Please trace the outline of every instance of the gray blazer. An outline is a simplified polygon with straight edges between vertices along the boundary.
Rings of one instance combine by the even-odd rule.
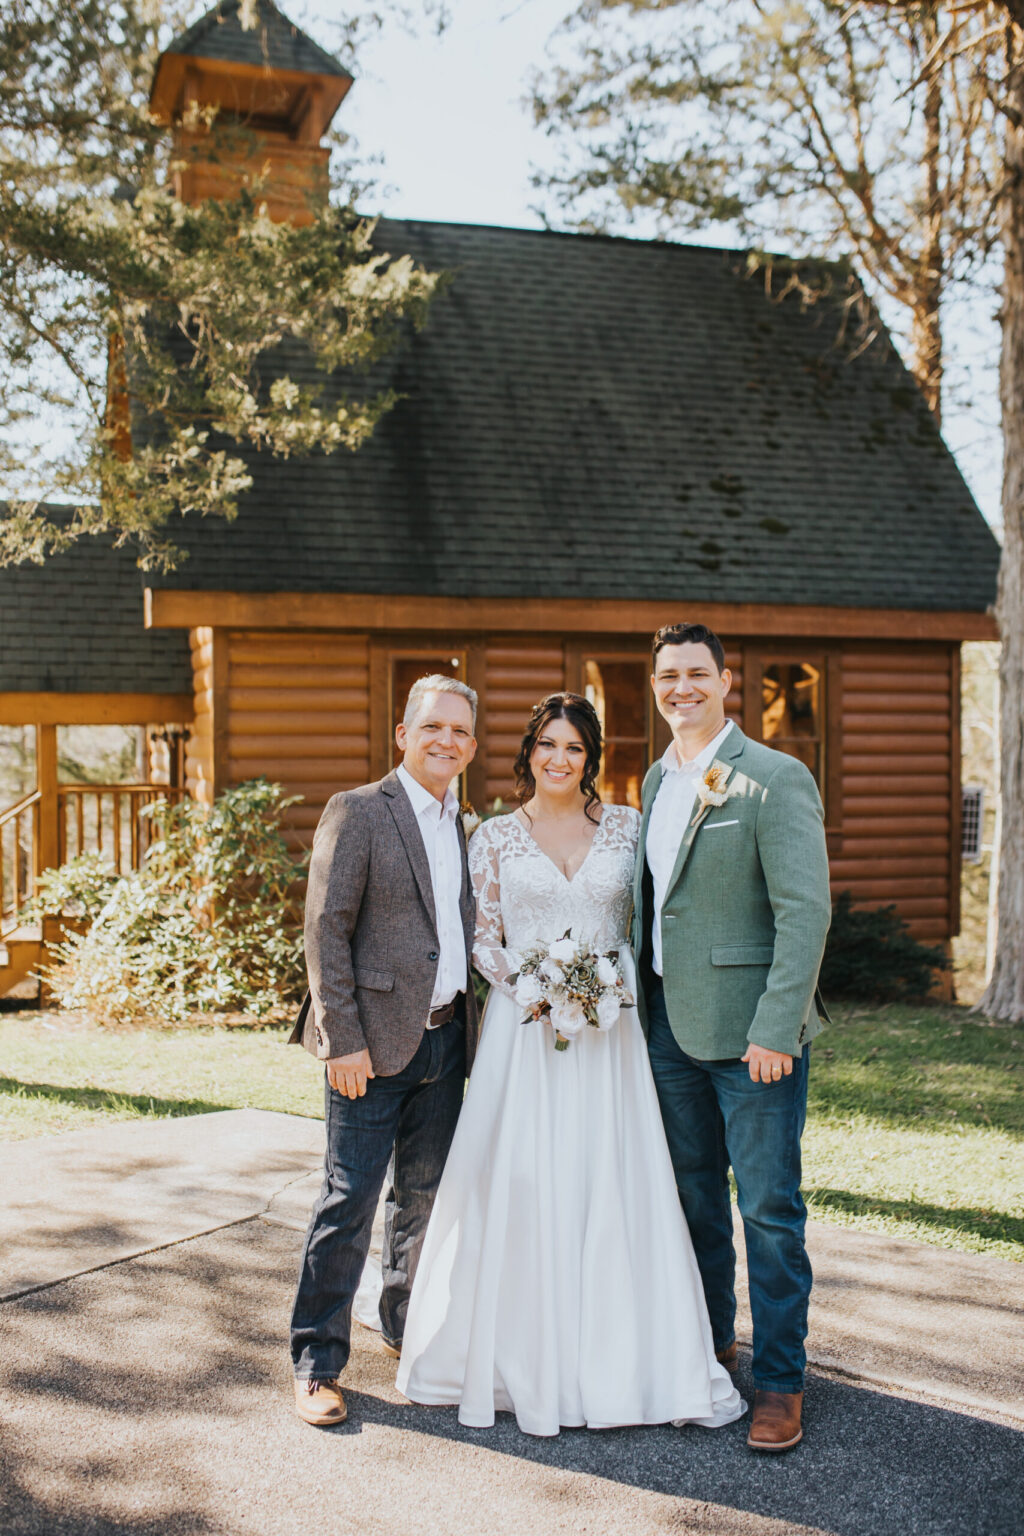
[[[397,1075],[409,1062],[421,1043],[430,1008],[439,956],[432,885],[427,856],[414,810],[394,771],[378,782],[331,797],[314,836],[305,909],[305,948],[309,991],[290,1039],[323,1060],[368,1049],[375,1073],[385,1076]],[[475,906],[468,870],[461,818],[457,824],[462,856],[461,912],[469,967],[474,932]],[[479,1025],[471,977],[466,994],[466,1070],[472,1065]]]

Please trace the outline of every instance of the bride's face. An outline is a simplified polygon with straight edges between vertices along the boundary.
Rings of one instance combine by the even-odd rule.
[[[568,796],[579,791],[586,764],[586,748],[580,735],[566,718],[551,720],[540,734],[530,757],[530,768],[539,792],[560,796]]]

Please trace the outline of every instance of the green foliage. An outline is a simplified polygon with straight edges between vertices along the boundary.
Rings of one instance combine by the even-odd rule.
[[[395,342],[402,321],[422,322],[439,277],[370,248],[374,224],[353,211],[352,165],[326,198],[310,201],[311,222],[302,228],[268,218],[258,176],[234,200],[187,206],[175,200],[169,134],[149,116],[149,92],[158,56],[195,7],[182,0],[6,0],[0,12],[0,497],[9,504],[0,521],[0,564],[43,559],[84,534],[105,534],[136,546],[143,567],[169,568],[178,558],[167,524],[186,513],[232,518],[251,480],[238,446],[284,455],[358,448],[394,401],[394,394],[344,389],[327,376],[373,363]],[[312,360],[325,386],[300,385],[286,375],[261,387],[261,360],[282,344]],[[125,421],[109,419],[107,389],[109,348],[116,366],[123,359],[130,398],[132,454],[116,452]],[[232,140],[253,138],[242,124],[214,123],[200,113],[193,128],[210,128],[213,155],[240,148]],[[260,0],[247,0],[243,22],[258,25]]]
[[[29,921],[35,921],[48,916],[81,919],[91,923],[97,918],[109,899],[118,877],[112,863],[101,853],[94,852],[77,856],[60,867],[44,871],[38,879],[35,895],[25,908]]]
[[[825,996],[888,1002],[926,998],[934,984],[935,972],[948,969],[951,963],[941,946],[926,946],[914,939],[893,904],[877,909],[852,908],[850,893],[844,890],[836,900],[821,973],[821,987]]]
[[[100,1023],[151,1020],[181,1022],[195,1015],[240,1011],[259,1015],[278,1009],[284,998],[298,990],[303,978],[302,933],[293,893],[307,861],[290,853],[280,829],[281,814],[297,797],[285,797],[280,786],[259,778],[225,792],[209,809],[189,799],[175,805],[161,800],[148,809],[158,832],[141,869],[108,883],[105,900],[100,901],[99,868],[82,869],[83,859],[52,876],[45,900],[53,907],[64,888],[90,907],[91,925],[85,934],[72,934],[54,952],[54,963],[45,974],[48,987],[63,1007],[82,1009]]]

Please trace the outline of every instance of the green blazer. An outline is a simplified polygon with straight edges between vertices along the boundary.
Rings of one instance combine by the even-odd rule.
[[[734,724],[714,762],[724,771],[727,799],[721,807],[695,805],[689,826],[685,829],[660,917],[665,1000],[671,1029],[682,1050],[699,1059],[741,1058],[750,1042],[795,1056],[821,1029],[816,1007],[816,985],[831,915],[829,875],[821,802],[811,772],[796,759],[748,739]],[[664,772],[659,761],[649,771],[642,786],[642,818],[634,888],[633,943],[640,971],[640,1013],[646,1029],[642,984],[650,979],[653,885],[645,859],[650,813]]]

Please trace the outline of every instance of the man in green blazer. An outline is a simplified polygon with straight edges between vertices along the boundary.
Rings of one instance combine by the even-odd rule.
[[[804,1243],[805,1207],[800,1192],[800,1138],[805,1120],[809,1042],[820,1030],[815,989],[831,912],[822,805],[812,775],[799,760],[748,739],[724,714],[731,681],[720,639],[700,624],[663,627],[654,638],[652,685],[658,709],[672,729],[673,743],[643,781],[643,812],[635,883],[633,944],[639,961],[641,1013],[678,1188],[700,1268],[719,1360],[735,1368],[735,1268],[728,1170],[733,1167],[746,1242],[753,1335],[754,1415],[747,1443],[756,1450],[784,1451],[800,1441],[810,1267]]]

